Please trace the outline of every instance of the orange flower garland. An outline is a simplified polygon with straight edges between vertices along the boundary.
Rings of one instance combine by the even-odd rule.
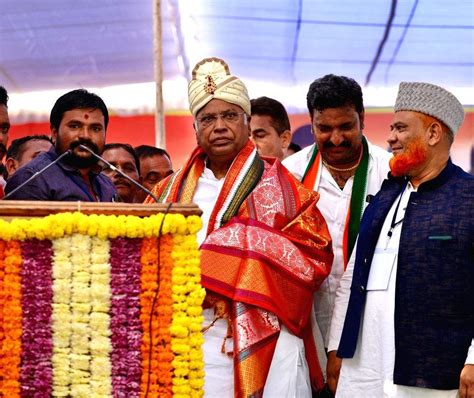
[[[3,349],[3,345],[5,336],[3,324],[4,322],[4,305],[5,301],[4,292],[5,263],[4,261],[5,257],[5,250],[6,244],[4,240],[0,240],[0,355],[0,396],[2,396],[3,390],[4,370],[6,366],[4,362]]]
[[[4,251],[4,272],[3,295],[4,304],[3,309],[3,336],[0,359],[0,367],[1,371],[0,378],[3,381],[0,389],[0,396],[12,398],[20,396],[20,374],[21,352],[22,318],[21,293],[21,282],[20,275],[22,260],[20,243],[17,241],[7,241]]]
[[[157,238],[144,238],[142,246],[142,253],[141,262],[142,266],[141,281],[141,289],[140,302],[142,310],[140,316],[143,329],[143,334],[141,350],[142,356],[142,375],[140,392],[142,397],[147,396],[153,397],[158,395],[157,389],[158,363],[157,354],[155,350],[151,350],[151,359],[150,356],[150,340],[157,341],[158,328],[153,330],[155,335],[150,338],[150,324],[151,310],[154,293],[157,288],[157,272],[158,268],[157,257]]]
[[[171,254],[173,247],[173,240],[170,234],[162,236],[160,246],[160,281],[159,294],[157,304],[157,315],[158,341],[154,342],[157,344],[158,372],[159,397],[172,397],[172,380],[173,374],[172,363],[174,356],[171,350],[171,339],[170,328],[173,312],[171,295],[172,295],[171,275],[173,264]]]
[[[142,308],[141,317],[143,329],[142,358],[143,370],[142,377],[141,396],[158,397],[172,397],[172,382],[173,374],[172,363],[174,356],[171,350],[171,340],[170,327],[173,313],[171,294],[172,294],[171,275],[173,265],[171,254],[173,247],[173,239],[171,235],[167,234],[161,237],[160,245],[159,292],[153,313],[154,329],[150,331],[150,317],[155,296],[158,286],[157,282],[158,260],[158,238],[147,238],[143,240],[141,261],[142,265],[142,285],[141,304]],[[150,365],[150,332],[152,334],[151,361]]]

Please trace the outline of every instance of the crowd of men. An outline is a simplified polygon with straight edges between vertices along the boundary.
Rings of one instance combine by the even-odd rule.
[[[463,121],[464,109],[456,97],[444,88],[429,83],[401,82],[391,125],[387,127],[387,138],[392,154],[370,143],[363,133],[365,114],[361,85],[347,76],[326,75],[310,83],[307,104],[315,144],[305,148],[292,148],[290,122],[283,104],[269,97],[250,99],[244,82],[230,72],[229,66],[219,58],[206,58],[194,66],[188,92],[197,145],[182,168],[173,173],[170,156],[165,150],[145,145],[134,148],[126,143],[105,143],[109,111],[100,97],[81,89],[69,92],[57,99],[50,116],[50,136],[30,136],[14,140],[7,149],[9,123],[6,90],[0,87],[0,157],[5,156],[5,199],[42,200],[122,201],[132,203],[153,203],[149,190],[161,202],[196,203],[202,210],[203,227],[197,236],[201,252],[202,284],[206,291],[203,313],[205,380],[205,397],[374,397],[474,397],[474,177],[452,163],[449,150]]]

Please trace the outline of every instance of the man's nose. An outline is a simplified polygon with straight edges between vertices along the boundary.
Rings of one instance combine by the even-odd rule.
[[[343,136],[341,132],[337,130],[336,130],[332,132],[330,141],[336,146],[339,146],[344,140]]]
[[[224,118],[220,115],[216,115],[217,119],[215,123],[214,129],[223,129],[227,128],[227,126],[224,121]]]
[[[396,142],[396,135],[394,130],[391,130],[389,133],[387,140],[388,143],[391,144],[395,142]]]
[[[88,127],[86,126],[82,126],[84,127],[80,128],[78,133],[79,137],[88,137],[90,136],[90,132]]]

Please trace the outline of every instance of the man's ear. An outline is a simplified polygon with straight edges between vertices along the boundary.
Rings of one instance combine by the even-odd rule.
[[[292,135],[290,130],[286,130],[280,135],[281,144],[283,150],[287,149],[291,142]]]
[[[440,142],[442,138],[443,134],[443,128],[441,124],[437,121],[434,121],[429,125],[428,130],[428,144],[432,146],[433,146]]]
[[[9,177],[11,177],[18,168],[18,162],[12,158],[8,158],[5,163],[5,166]]]
[[[58,132],[56,128],[52,127],[51,128],[50,130],[51,134],[51,139],[53,143],[54,147],[56,144],[57,140],[57,136]]]

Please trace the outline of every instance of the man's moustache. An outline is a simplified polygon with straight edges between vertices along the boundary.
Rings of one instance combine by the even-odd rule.
[[[89,141],[84,140],[80,140],[78,141],[72,142],[69,147],[72,151],[80,145],[82,145],[86,146],[96,153],[98,153],[99,149],[94,143]]]
[[[339,144],[340,145],[335,145],[334,143],[330,142],[324,143],[323,147],[325,148],[340,147],[350,148],[351,146],[350,142],[346,141],[344,141]]]
[[[131,187],[131,183],[125,179],[121,177],[118,177],[114,179],[113,180],[114,185],[124,185],[128,187]]]

